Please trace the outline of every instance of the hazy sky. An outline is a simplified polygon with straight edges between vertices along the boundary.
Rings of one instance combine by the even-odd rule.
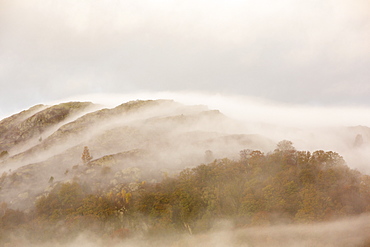
[[[179,1],[160,0],[0,0],[0,116],[37,104],[83,94],[177,91],[189,91],[219,93],[230,95],[251,96],[283,103],[316,106],[326,105],[370,106],[370,0],[312,0],[308,1],[286,0],[196,0]]]

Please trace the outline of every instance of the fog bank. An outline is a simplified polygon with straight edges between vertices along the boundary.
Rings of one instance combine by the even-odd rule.
[[[100,238],[89,233],[83,233],[78,238],[71,242],[64,244],[54,242],[36,246],[45,247],[53,246],[58,247],[100,247],[104,246],[121,247],[125,246],[136,247],[160,247],[164,246],[179,247],[227,247],[231,246],[240,247],[310,247],[345,247],[349,246],[354,247],[362,247],[370,245],[370,215],[359,216],[323,223],[267,226],[242,229],[233,228],[227,221],[221,221],[215,225],[213,230],[205,233],[195,235],[181,234],[181,235],[170,233],[166,235],[146,238],[139,236],[135,236],[125,239],[114,239]]]
[[[210,109],[220,110],[221,113],[232,119],[239,121],[238,129],[227,129],[231,133],[258,134],[271,139],[276,142],[284,139],[291,140],[298,150],[306,150],[311,151],[320,150],[333,151],[337,152],[344,157],[350,167],[359,169],[363,172],[370,173],[370,154],[368,151],[370,147],[370,124],[370,119],[368,115],[370,108],[365,106],[309,106],[305,105],[281,103],[254,97],[235,95],[204,93],[198,92],[184,91],[182,92],[145,92],[134,94],[103,94],[81,95],[63,99],[63,101],[78,100],[84,101],[88,100],[111,107],[115,106],[123,102],[139,99],[171,99],[186,105],[204,105]],[[354,148],[354,143],[357,135],[363,136],[363,146]]]
[[[370,110],[370,107],[364,106],[328,106],[291,104],[278,102],[257,97],[217,93],[207,93],[187,91],[169,92],[171,91],[165,91],[161,92],[145,92],[129,94],[90,94],[69,97],[57,102],[63,101],[78,100],[85,101],[89,100],[93,102],[107,105],[112,107],[127,101],[139,99],[172,99],[178,102],[189,105],[205,105],[212,109],[217,109],[228,116],[237,119],[255,123],[275,124],[283,126],[294,127],[316,127],[349,126],[355,126],[359,125],[370,126],[370,120],[367,115]]]

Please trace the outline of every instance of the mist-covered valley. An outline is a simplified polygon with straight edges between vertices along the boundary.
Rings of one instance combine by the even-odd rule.
[[[74,101],[47,105],[37,105],[0,121],[0,163],[1,243],[10,245],[61,246],[127,246],[282,246],[369,246],[368,213],[370,200],[369,155],[370,141],[370,128],[366,126],[349,125],[327,121],[314,121],[306,111],[307,122],[301,119],[305,112],[293,111],[301,122],[289,121],[288,111],[274,122],[253,116],[274,115],[282,112],[263,112],[267,107],[259,109],[261,114],[239,114],[242,108],[250,112],[247,103],[231,109],[233,105],[219,104],[221,109],[203,104],[192,104],[171,100],[135,100],[108,106],[100,103]]]

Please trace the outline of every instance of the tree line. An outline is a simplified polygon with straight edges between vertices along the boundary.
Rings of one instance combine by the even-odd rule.
[[[211,229],[215,221],[222,219],[230,220],[236,228],[261,225],[320,222],[342,217],[362,214],[370,210],[370,177],[348,167],[342,157],[335,152],[319,150],[312,153],[305,151],[297,151],[289,141],[281,141],[273,152],[266,154],[257,150],[241,150],[239,160],[222,159],[183,170],[177,176],[164,178],[159,182],[151,182],[139,181],[135,184],[125,184],[103,191],[91,191],[89,185],[76,181],[57,185],[49,194],[41,196],[36,200],[34,209],[28,213],[7,208],[6,203],[1,203],[0,214],[1,242],[10,237],[5,232],[21,231],[36,242],[57,239],[66,241],[65,235],[74,236],[82,229],[87,230],[108,238],[124,238],[139,232],[149,235],[172,232],[186,232],[193,234]]]

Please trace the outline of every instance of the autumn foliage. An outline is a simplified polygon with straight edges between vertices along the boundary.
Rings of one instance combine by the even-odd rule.
[[[370,211],[370,177],[348,167],[341,156],[335,152],[319,150],[312,153],[295,150],[288,141],[280,145],[274,152],[265,154],[257,150],[242,150],[240,160],[221,159],[181,171],[177,176],[164,178],[161,182],[138,182],[135,189],[126,183],[104,191],[90,191],[88,186],[75,182],[60,184],[49,193],[39,197],[35,203],[35,209],[28,214],[8,209],[3,203],[0,221],[2,232],[9,231],[22,227],[31,231],[27,226],[41,224],[45,225],[58,223],[60,226],[48,229],[49,234],[46,239],[73,233],[80,228],[104,235],[125,238],[136,232],[143,232],[147,234],[155,234],[168,231],[196,233],[210,229],[214,221],[220,219],[227,219],[234,223],[235,227],[245,227],[257,225],[270,225],[284,223],[299,223],[318,222],[348,216],[361,214]]]

